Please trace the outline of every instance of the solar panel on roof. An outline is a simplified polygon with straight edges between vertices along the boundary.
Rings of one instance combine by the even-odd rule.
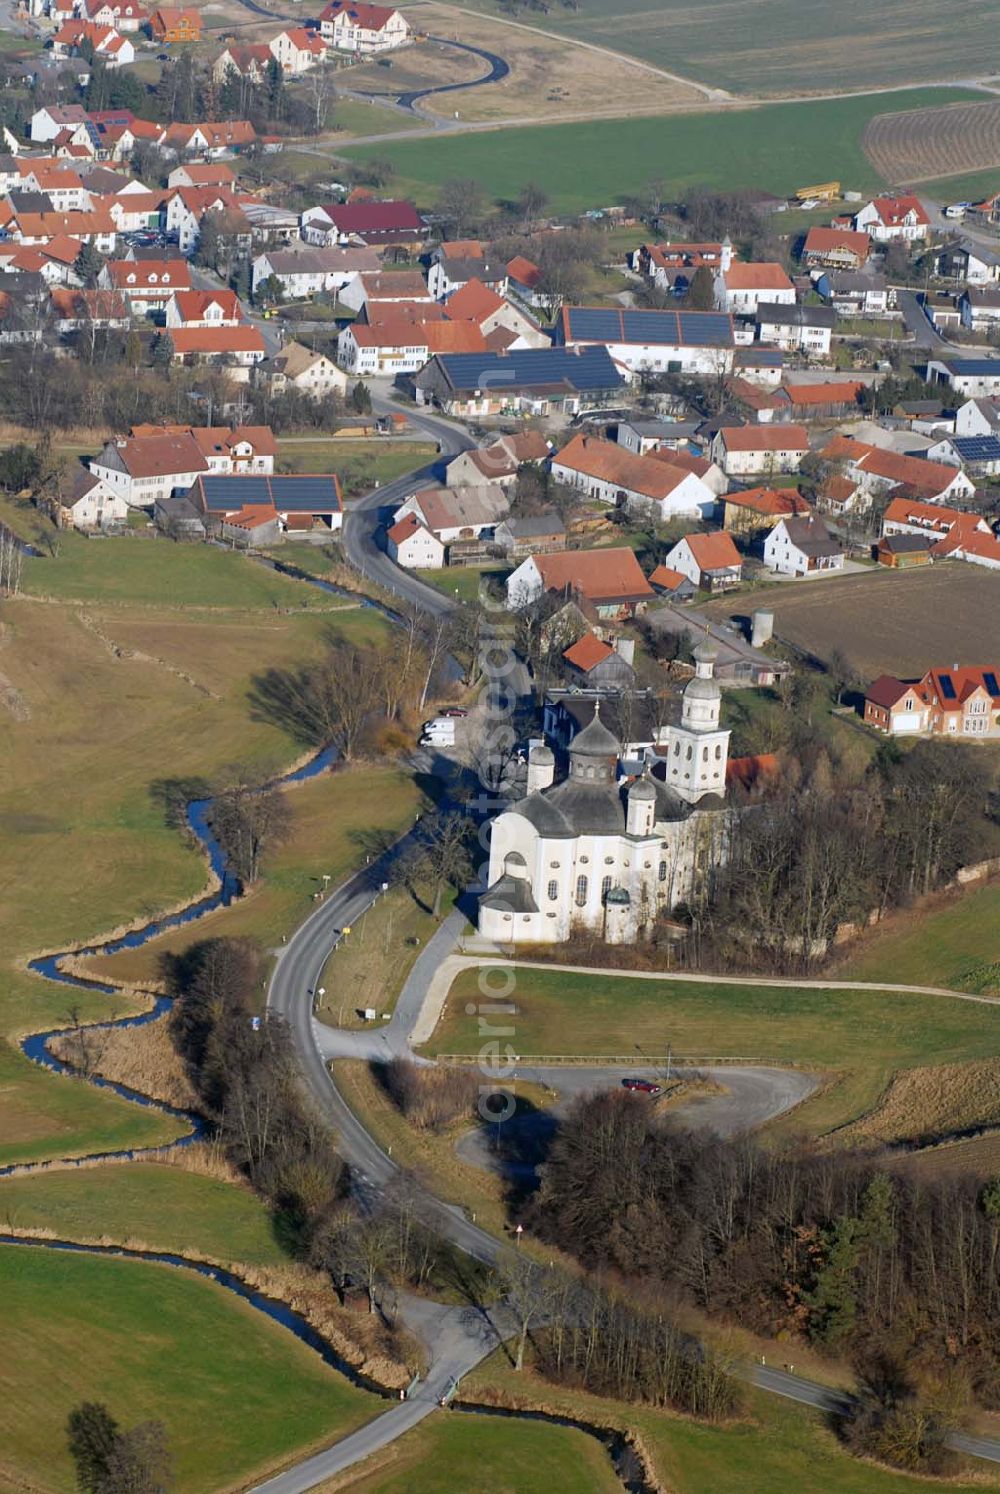
[[[681,335],[684,342],[692,345],[726,346],[732,344],[732,330],[729,316],[719,313],[688,313],[680,312],[679,317]]]
[[[621,337],[621,321],[619,313],[610,309],[588,308],[570,308],[569,313],[570,337],[584,339],[608,339]]]
[[[499,393],[508,387],[512,392],[520,387],[536,387],[544,384],[555,385],[566,381],[578,390],[617,389],[624,381],[604,346],[595,346],[578,353],[564,348],[526,349],[504,354],[465,354],[439,355],[438,362],[453,388],[459,390],[487,388]]]
[[[944,675],[940,677],[940,686],[943,697],[947,700],[952,700],[956,698],[956,694],[953,682],[949,676]]]
[[[960,456],[967,460],[973,461],[1000,460],[1000,438],[994,436],[953,437],[954,447]]]
[[[984,671],[983,678],[984,685],[993,698],[1000,696],[1000,686],[998,686],[997,675],[992,671]]]

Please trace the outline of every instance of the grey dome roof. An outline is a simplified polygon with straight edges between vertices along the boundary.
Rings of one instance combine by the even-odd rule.
[[[644,776],[635,780],[630,787],[628,793],[629,800],[654,800],[656,796],[656,790],[649,778]]]
[[[572,836],[573,830],[553,798],[556,791],[550,791],[546,793],[535,793],[516,803],[509,812],[515,813],[526,819],[540,835],[548,837]]]
[[[711,640],[706,638],[701,641],[696,647],[693,652],[693,656],[696,662],[714,662],[718,656],[718,648]]]
[[[505,867],[509,868],[513,866],[522,867],[526,867],[526,861],[522,854],[515,850],[508,853],[505,858]]]
[[[539,744],[532,748],[529,755],[529,763],[537,765],[554,765],[555,759],[551,750],[546,744]]]
[[[689,681],[684,691],[685,696],[694,699],[715,700],[720,698],[721,694],[720,686],[714,678],[710,679],[695,677]]]
[[[600,719],[600,701],[595,703],[595,712],[593,720],[572,739],[569,748],[571,756],[617,757],[620,747],[618,740]]]

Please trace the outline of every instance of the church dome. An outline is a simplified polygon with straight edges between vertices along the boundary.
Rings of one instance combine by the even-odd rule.
[[[695,677],[689,681],[684,691],[685,697],[693,699],[709,700],[713,701],[719,699],[721,695],[720,687],[714,678],[707,678]]]
[[[574,737],[569,747],[570,755],[606,758],[611,757],[617,758],[620,744],[613,734],[600,720],[600,702],[596,701],[593,720]]]
[[[656,800],[656,789],[648,777],[644,776],[634,781],[628,791],[628,797],[630,801],[643,800]]]
[[[539,744],[532,748],[529,755],[529,763],[538,766],[545,766],[554,765],[555,759],[551,750],[546,744]]]

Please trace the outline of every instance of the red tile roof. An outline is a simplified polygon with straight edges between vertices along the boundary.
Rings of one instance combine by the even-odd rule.
[[[733,262],[729,269],[723,272],[723,277],[727,290],[759,290],[772,292],[779,290],[787,291],[794,289],[792,283],[783,267],[775,262],[745,263]]]
[[[262,335],[256,327],[243,325],[238,327],[185,327],[169,329],[168,333],[177,354],[197,353],[218,354],[246,352],[258,352],[263,355],[266,350]]]
[[[363,236],[366,231],[378,233],[412,231],[416,235],[423,234],[425,227],[423,220],[411,202],[405,201],[362,201],[353,203],[332,205],[325,210],[338,230],[343,233],[356,233]]]
[[[701,572],[711,572],[741,567],[741,557],[730,534],[725,531],[715,531],[708,533],[694,533],[683,536]]]
[[[550,591],[578,591],[585,599],[595,603],[649,599],[654,594],[640,567],[633,551],[625,547],[601,550],[566,552],[532,557],[546,589]]]
[[[481,323],[505,305],[504,298],[474,277],[447,299],[445,304],[449,317],[472,320]]]
[[[387,537],[394,543],[398,545],[420,530],[425,528],[414,514],[409,513],[387,530]]]
[[[820,406],[828,404],[856,404],[858,394],[865,386],[862,380],[844,380],[818,383],[788,385],[784,389],[784,393],[793,406]]]
[[[588,632],[569,648],[563,652],[563,659],[582,672],[587,672],[614,654],[615,650],[591,632]]]
[[[363,29],[379,32],[397,12],[395,8],[362,3],[357,0],[332,0],[320,14],[320,21],[332,22],[338,15],[344,15],[355,25]]]
[[[807,451],[809,446],[808,432],[803,425],[776,425],[736,427],[725,427],[720,429],[719,434],[728,450],[744,452],[763,451]]]
[[[870,252],[870,239],[867,232],[818,226],[813,226],[808,231],[804,246],[804,254],[826,255],[841,249],[846,249],[856,255],[861,262],[866,261]]]
[[[639,494],[657,501],[666,498],[691,474],[669,462],[670,453],[662,453],[658,456],[640,456],[617,444],[599,438],[577,434],[552,460],[573,471]]]
[[[919,199],[913,195],[902,195],[894,197],[883,196],[873,199],[873,205],[876,209],[883,224],[887,226],[900,225],[909,213],[913,212],[919,224],[928,224],[929,220]]]
[[[541,277],[541,271],[537,265],[522,255],[516,255],[507,263],[507,270],[508,276],[519,284],[525,286],[530,289],[534,289]]]
[[[657,588],[671,591],[675,590],[688,579],[684,574],[660,563],[649,576],[650,584]]]
[[[782,517],[788,515],[806,515],[811,512],[810,506],[796,489],[774,489],[763,486],[739,492],[729,492],[723,499],[724,504],[747,509],[766,517]]]
[[[213,305],[219,305],[225,319],[241,321],[243,317],[242,309],[238,296],[231,290],[208,291],[178,288],[174,296],[177,309],[184,322],[197,322],[203,319],[208,309]]]

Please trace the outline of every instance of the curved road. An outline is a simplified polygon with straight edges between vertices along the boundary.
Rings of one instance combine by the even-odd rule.
[[[418,100],[435,95],[476,88],[500,81],[510,73],[510,66],[502,57],[477,46],[451,39],[428,35],[427,40],[438,44],[452,47],[482,58],[489,66],[489,71],[481,77],[468,81],[424,88],[403,93],[397,97],[397,103],[405,109],[416,112],[414,106]]]

